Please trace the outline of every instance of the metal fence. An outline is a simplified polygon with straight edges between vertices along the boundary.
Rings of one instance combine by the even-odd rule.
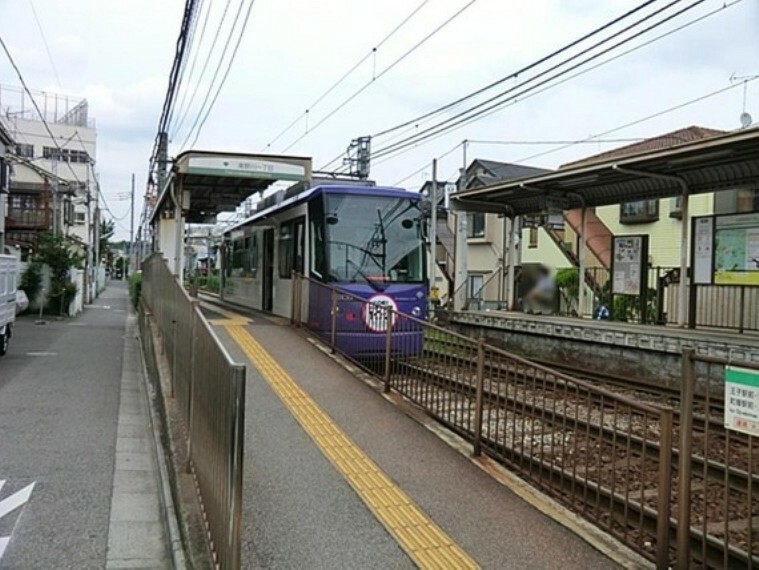
[[[719,568],[759,568],[759,437],[725,428],[725,408],[737,400],[750,410],[758,406],[747,387],[734,388],[726,395],[725,366],[732,366],[759,372],[759,364],[701,356],[689,349],[684,351],[677,466],[675,499],[678,527],[677,544],[678,568],[702,567]]]
[[[673,556],[670,550],[673,410],[646,404],[539,365],[477,340],[463,336],[384,306],[378,306],[352,294],[300,276],[294,282],[291,322],[306,325],[337,350],[383,380],[386,391],[396,390],[445,425],[472,443],[475,454],[486,452],[547,493],[593,522],[662,567],[667,568]]]
[[[150,332],[142,334],[146,350],[153,348],[164,351],[170,366],[172,391],[187,427],[189,460],[216,564],[221,568],[236,569],[240,567],[245,386],[245,366],[234,362],[213,331],[198,306],[170,272],[160,255],[154,255],[143,262],[141,319],[144,324],[151,316],[160,336],[159,346],[153,347]]]

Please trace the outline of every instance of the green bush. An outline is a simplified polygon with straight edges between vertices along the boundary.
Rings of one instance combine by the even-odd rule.
[[[138,310],[141,295],[142,275],[141,271],[130,275],[129,280],[129,293],[130,299],[134,308]]]
[[[42,264],[35,262],[31,262],[27,267],[21,276],[19,284],[19,288],[25,292],[28,298],[30,303],[34,303],[38,296],[42,288]]]
[[[557,271],[555,277],[555,283],[558,288],[563,291],[566,297],[572,299],[577,299],[579,292],[579,270],[576,268],[564,268]]]
[[[207,276],[200,276],[198,280],[198,288],[215,293],[220,293],[220,279],[218,275],[209,275]]]

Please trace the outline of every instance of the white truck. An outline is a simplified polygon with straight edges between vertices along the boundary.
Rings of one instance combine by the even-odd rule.
[[[0,254],[0,356],[5,355],[8,349],[16,314],[17,306],[17,297],[18,263],[16,257],[11,255],[4,255]]]

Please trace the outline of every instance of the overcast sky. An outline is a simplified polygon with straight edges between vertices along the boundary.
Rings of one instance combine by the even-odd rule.
[[[31,88],[87,98],[98,129],[97,165],[103,191],[114,213],[122,218],[116,237],[128,237],[128,202],[116,200],[129,186],[130,173],[137,173],[138,194],[142,192],[184,4],[183,0],[1,0],[0,32]],[[759,0],[742,0],[681,31],[569,81],[387,161],[373,164],[372,177],[382,184],[395,184],[465,139],[513,141],[577,140],[601,133],[731,85],[730,77],[759,75]],[[357,136],[376,133],[446,103],[506,75],[638,5],[640,1],[589,0],[476,0],[469,8],[325,122],[289,149],[287,153],[313,156],[316,168],[334,158]],[[256,0],[234,66],[194,148],[258,152],[314,102],[319,95],[369,52],[423,0]],[[308,113],[310,127],[466,4],[470,0],[428,0],[418,13],[332,93]],[[614,133],[606,138],[648,137],[693,124],[728,130],[738,128],[744,97],[742,84],[732,90]],[[204,78],[197,80],[227,0],[205,0],[203,13],[211,7],[203,41],[193,45],[198,57],[193,80],[185,85],[185,100],[194,100],[183,126],[172,134],[171,155],[179,151],[208,88],[239,0],[229,0],[229,12]],[[560,145],[472,144],[467,156],[516,162]],[[529,165],[550,167],[613,147],[613,142],[575,145],[528,161]],[[636,45],[725,5],[724,0],[706,0],[695,9],[628,45]],[[304,118],[267,150],[280,153],[307,130]],[[441,160],[439,178],[453,178],[463,159],[460,150]],[[759,80],[748,84],[746,110],[759,120]],[[0,56],[0,84],[19,84],[5,56]],[[60,80],[59,86],[32,11],[33,2]],[[403,183],[416,190],[431,170],[426,168]],[[387,143],[387,138],[373,141],[375,150]],[[642,14],[668,4],[660,0]],[[189,97],[199,82],[195,99]]]

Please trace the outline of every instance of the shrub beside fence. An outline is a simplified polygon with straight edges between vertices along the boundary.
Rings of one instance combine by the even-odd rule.
[[[234,362],[213,331],[198,306],[170,272],[160,255],[153,255],[143,263],[141,302],[141,323],[152,317],[160,335],[160,345],[152,348],[162,350],[167,356],[171,373],[171,396],[175,398],[187,426],[189,459],[216,563],[222,569],[240,568],[241,536],[243,448],[245,389],[245,366]],[[143,339],[145,349],[151,348],[152,339]],[[150,336],[143,330],[144,337]]]

